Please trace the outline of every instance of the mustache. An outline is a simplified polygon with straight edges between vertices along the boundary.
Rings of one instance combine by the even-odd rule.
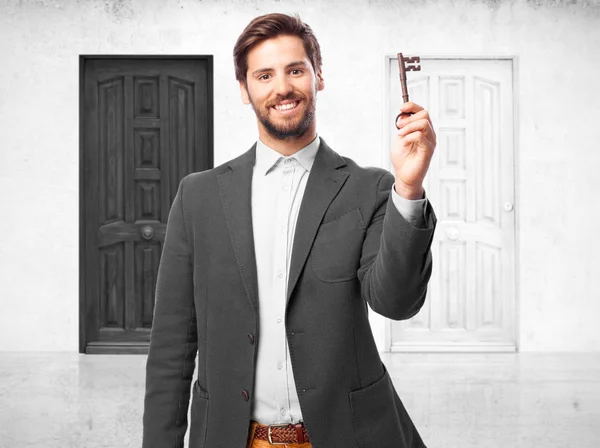
[[[270,106],[274,106],[282,102],[287,100],[292,101],[298,101],[302,99],[302,97],[295,94],[289,94],[285,96],[276,97],[278,98],[268,105]]]

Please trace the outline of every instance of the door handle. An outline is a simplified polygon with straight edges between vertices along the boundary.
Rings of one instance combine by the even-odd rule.
[[[458,239],[459,233],[458,229],[455,227],[451,227],[446,230],[446,234],[449,239],[454,241]]]
[[[154,228],[148,225],[146,225],[141,228],[140,232],[143,238],[148,241],[152,240],[154,236]]]

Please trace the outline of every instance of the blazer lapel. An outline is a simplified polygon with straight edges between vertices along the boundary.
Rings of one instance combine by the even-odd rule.
[[[287,290],[286,305],[289,301],[306,261],[318,229],[325,213],[330,204],[344,184],[350,173],[337,169],[346,165],[344,159],[331,149],[321,137],[320,146],[311,169],[300,208],[294,239]]]
[[[225,171],[217,175],[220,197],[232,245],[247,296],[254,309],[258,314],[258,296],[257,273],[251,210],[251,190],[253,169],[256,153],[256,143],[248,151],[230,162]],[[321,137],[321,143],[309,176],[299,212],[294,239],[287,291],[286,304],[290,299],[306,261],[318,229],[325,213],[330,204],[344,184],[349,173],[338,169],[346,165],[345,161],[326,144],[325,140]]]
[[[231,241],[247,296],[255,310],[258,314],[258,296],[257,273],[251,211],[251,191],[253,168],[255,161],[256,143],[247,152],[229,162],[227,170],[217,176],[219,187],[220,196]]]

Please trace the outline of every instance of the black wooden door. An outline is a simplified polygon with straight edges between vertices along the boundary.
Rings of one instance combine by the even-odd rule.
[[[156,278],[168,214],[180,180],[186,174],[211,168],[213,163],[212,112],[212,56],[155,58],[145,57],[81,57],[81,224],[80,353],[147,353],[153,313]]]

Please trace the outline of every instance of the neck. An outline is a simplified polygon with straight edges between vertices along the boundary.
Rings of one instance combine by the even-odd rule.
[[[292,155],[308,145],[316,138],[316,123],[314,120],[313,122],[304,134],[298,137],[291,137],[287,139],[279,139],[275,138],[270,134],[259,124],[259,139],[266,145],[284,156],[288,156]]]

